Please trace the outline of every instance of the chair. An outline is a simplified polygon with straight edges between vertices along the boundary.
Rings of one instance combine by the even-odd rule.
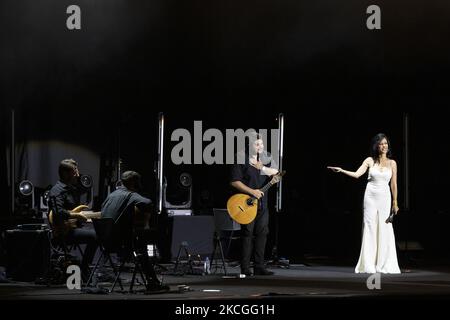
[[[137,272],[139,271],[142,281],[148,290],[148,284],[143,274],[142,267],[137,258],[137,254],[133,247],[133,242],[132,233],[122,233],[119,225],[111,218],[102,218],[100,219],[92,219],[96,233],[101,253],[92,271],[86,284],[86,287],[89,286],[101,260],[105,257],[107,258],[115,274],[115,280],[109,292],[113,292],[117,282],[122,290],[124,290],[120,277],[124,267],[125,263],[130,262],[134,264],[133,274],[129,290],[129,292],[132,292],[136,279]],[[111,257],[114,252],[123,258],[119,267],[114,263]]]
[[[62,235],[58,235],[55,231],[54,226],[50,223],[49,216],[50,210],[53,210],[54,214],[58,215],[55,196],[54,197],[49,198],[49,208],[47,212],[46,210],[46,215],[50,231],[49,234],[49,242],[51,250],[50,259],[49,263],[50,267],[47,277],[47,282],[61,282],[64,280],[66,267],[77,262],[77,258],[71,254],[74,250],[78,250],[80,254],[82,260],[84,257],[84,253],[79,244],[74,243],[72,244],[68,244]]]
[[[213,208],[215,228],[214,237],[214,247],[211,258],[211,264],[212,266],[217,248],[219,249],[222,266],[226,276],[227,272],[225,260],[228,255],[231,242],[234,238],[233,236],[234,232],[240,230],[240,224],[236,222],[232,219],[228,213],[227,209],[223,209]],[[226,240],[224,239],[228,240],[226,255],[224,252],[222,244],[222,240]],[[231,232],[229,236],[223,236],[224,232]],[[216,268],[217,270],[217,264],[215,264]]]
[[[81,247],[78,243],[67,243],[62,235],[57,235],[54,229],[54,226],[50,223],[49,214],[52,209],[54,216],[58,216],[59,213],[57,208],[56,201],[56,197],[49,197],[49,207],[47,212],[46,210],[46,215],[49,227],[52,232],[52,245],[58,249],[64,251],[65,256],[68,256],[70,252],[76,250],[80,253],[82,258],[84,258],[84,253]]]

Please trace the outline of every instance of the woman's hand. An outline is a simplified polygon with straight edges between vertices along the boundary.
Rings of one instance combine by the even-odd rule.
[[[392,207],[392,211],[393,211],[396,216],[399,210],[399,208],[397,204],[393,204]]]
[[[338,173],[342,172],[343,169],[339,167],[335,167],[330,166],[326,167],[334,172]]]

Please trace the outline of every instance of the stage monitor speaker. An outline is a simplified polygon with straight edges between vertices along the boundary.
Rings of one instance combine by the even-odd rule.
[[[34,281],[39,278],[45,276],[49,266],[50,256],[50,247],[48,230],[26,230],[14,229],[12,230],[6,230],[5,234],[6,254],[6,275],[13,280],[18,281]]]
[[[202,259],[212,254],[213,248],[214,224],[214,220],[213,216],[175,216],[168,218],[168,226],[167,239],[171,241],[165,245],[166,249],[165,256],[165,260],[175,261],[183,242],[187,243],[187,250],[190,255],[191,253],[193,260],[198,255],[200,255]],[[180,258],[186,258],[185,250],[182,249],[180,253]]]

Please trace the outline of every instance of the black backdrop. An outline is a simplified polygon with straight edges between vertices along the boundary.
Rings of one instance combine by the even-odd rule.
[[[450,5],[445,1],[397,1],[393,3],[378,2],[382,10],[382,30],[370,31],[365,28],[367,1],[209,1],[49,1],[6,1],[0,3],[2,142],[9,143],[9,109],[16,109],[18,143],[56,140],[83,148],[103,159],[117,154],[118,144],[125,167],[143,172],[147,195],[154,197],[153,163],[155,159],[158,111],[165,112],[169,130],[182,127],[191,129],[194,120],[203,120],[203,128],[276,127],[275,117],[280,111],[286,114],[286,212],[280,216],[280,250],[283,255],[298,258],[307,253],[356,258],[359,248],[364,181],[354,181],[325,171],[326,164],[334,164],[355,170],[367,154],[370,139],[376,132],[385,132],[391,137],[395,157],[400,163],[400,201],[402,201],[402,118],[407,111],[411,119],[411,212],[399,217],[396,229],[398,240],[421,240],[429,253],[437,257],[448,254],[448,238],[445,228],[450,216],[450,209],[446,199],[450,174],[447,162],[449,156],[447,119],[444,115],[448,100],[449,46],[448,42]],[[211,190],[215,206],[223,207],[227,196],[227,168],[220,166],[191,166],[171,171],[187,170],[193,173],[196,198],[201,190]],[[65,27],[66,7],[77,3],[82,9],[82,30],[70,31]],[[1,152],[1,177],[3,194],[7,194],[7,155]]]

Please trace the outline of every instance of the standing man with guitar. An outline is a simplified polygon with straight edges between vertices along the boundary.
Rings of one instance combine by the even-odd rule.
[[[261,189],[270,181],[270,176],[277,174],[278,170],[275,167],[274,162],[268,153],[264,151],[264,144],[260,135],[255,132],[250,138],[250,142],[249,153],[245,155],[245,163],[241,164],[235,163],[231,169],[231,186],[239,192],[249,195],[259,200],[257,203],[258,207],[256,217],[253,221],[248,224],[241,224],[242,253],[241,262],[241,273],[248,276],[252,275],[250,268],[250,261],[253,249],[253,237],[255,237],[254,252],[254,275],[273,275],[273,272],[266,269],[264,263],[264,259],[266,242],[269,229],[268,225],[269,221],[268,198]],[[265,165],[271,165],[267,168]]]
[[[65,244],[86,244],[86,248],[82,259],[81,268],[84,277],[89,276],[89,264],[91,264],[97,248],[96,235],[95,231],[86,229],[76,228],[69,227],[69,221],[74,220],[78,222],[85,222],[88,218],[81,212],[70,211],[80,205],[80,198],[81,192],[79,188],[79,178],[80,176],[77,162],[72,159],[63,159],[59,165],[58,172],[60,179],[50,190],[49,197],[54,201],[50,201],[50,216],[49,218],[56,237],[61,237]]]

